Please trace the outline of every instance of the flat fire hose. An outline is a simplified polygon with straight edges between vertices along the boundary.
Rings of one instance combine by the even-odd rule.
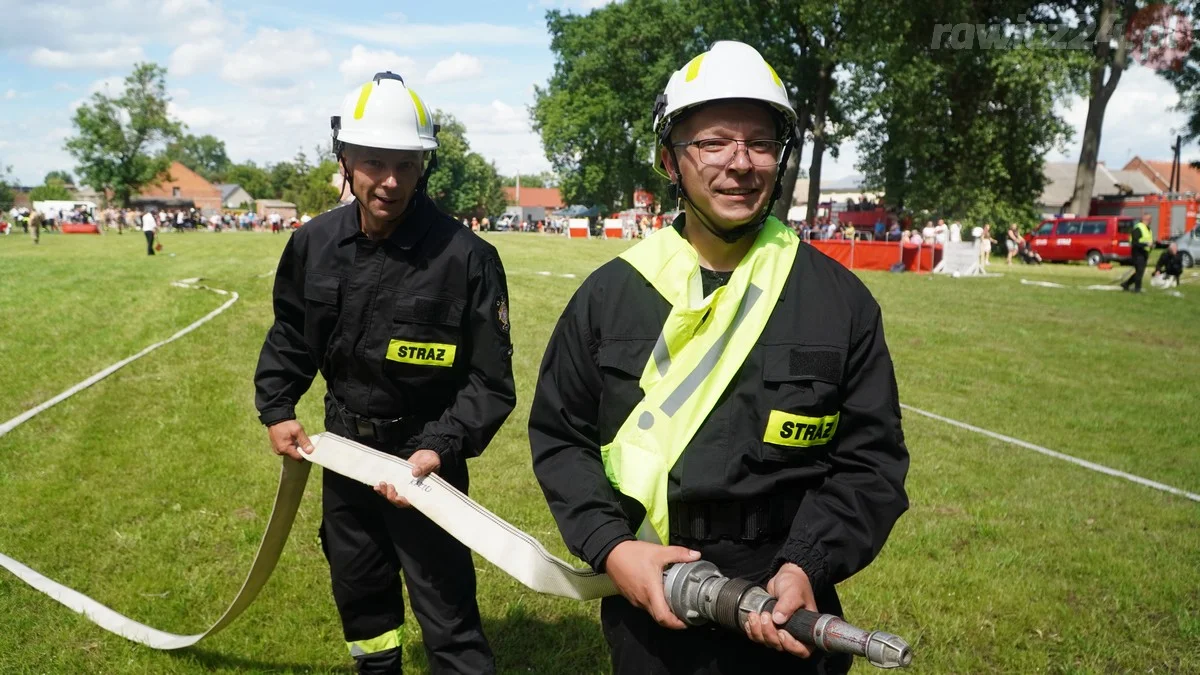
[[[310,436],[316,450],[308,457],[310,462],[373,487],[382,481],[394,485],[398,493],[452,536],[534,591],[587,601],[616,593],[608,577],[585,569],[576,569],[550,554],[537,540],[501,519],[435,475],[413,479],[410,463],[330,433]],[[33,587],[112,633],[156,649],[171,650],[190,646],[230,625],[253,601],[273,572],[289,534],[311,470],[311,463],[284,459],[274,506],[257,553],[241,589],[219,619],[206,632],[190,635],[179,635],[159,630],[128,618],[94,600],[47,577],[11,558],[0,553],[0,565]]]

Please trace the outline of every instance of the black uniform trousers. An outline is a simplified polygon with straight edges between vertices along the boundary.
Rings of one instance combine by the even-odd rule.
[[[403,625],[404,617],[400,574],[403,569],[411,606],[420,626],[431,673],[495,673],[494,657],[483,632],[477,600],[474,563],[468,549],[415,509],[399,509],[374,492],[373,488],[330,471],[323,471],[323,521],[321,527],[322,546],[330,566],[333,593],[347,642],[373,639]],[[359,657],[360,672],[399,672],[399,652],[376,659]],[[470,482],[465,463],[444,465],[438,475],[466,494]],[[374,447],[378,445],[357,437],[327,418],[327,430]],[[382,451],[396,454],[392,448],[376,447]]]
[[[1130,278],[1125,281],[1121,286],[1127,290],[1132,286],[1139,292],[1142,290],[1142,283],[1144,274],[1148,260],[1148,251],[1135,247],[1131,254],[1134,267],[1134,271]]]
[[[845,673],[851,668],[852,656],[841,654],[829,654],[816,650],[811,658],[804,659],[752,642],[745,634],[710,625],[678,631],[660,627],[648,612],[634,606],[621,595],[602,599],[601,610],[602,630],[609,645],[614,675],[726,675],[746,673]],[[771,576],[770,565],[783,543],[782,539],[753,542],[729,541],[704,542],[672,539],[671,544],[685,546],[700,551],[704,560],[712,562],[727,576],[746,578],[765,586]],[[839,615],[843,612],[835,592],[829,591],[816,598],[819,611]]]
[[[147,241],[147,255],[154,255],[155,253],[153,246],[154,245],[155,233],[154,231],[144,231],[145,236]]]

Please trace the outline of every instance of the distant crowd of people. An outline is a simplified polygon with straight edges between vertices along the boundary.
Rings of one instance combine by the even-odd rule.
[[[96,213],[82,206],[69,211],[51,208],[43,212],[34,211],[27,207],[14,207],[7,214],[7,226],[0,227],[6,235],[18,228],[27,235],[36,220],[38,232],[56,232],[66,223],[95,224],[102,235],[107,230],[116,230],[119,235],[126,230],[141,230],[145,223],[144,216],[150,213],[159,231],[188,231],[205,230],[218,232],[231,230],[279,232],[296,229],[311,219],[307,214],[297,217],[293,215],[284,216],[274,210],[262,216],[253,212],[222,212],[205,215],[198,209],[158,209],[153,207],[142,209],[105,208]]]

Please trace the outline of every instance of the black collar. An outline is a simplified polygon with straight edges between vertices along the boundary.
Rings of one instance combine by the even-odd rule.
[[[410,250],[419,244],[428,232],[433,221],[428,212],[431,203],[427,195],[421,194],[413,196],[416,201],[402,224],[396,227],[390,235],[381,242],[405,250]],[[359,203],[356,201],[347,207],[348,212],[341,220],[341,235],[337,242],[340,247],[359,238],[367,238],[361,227]]]

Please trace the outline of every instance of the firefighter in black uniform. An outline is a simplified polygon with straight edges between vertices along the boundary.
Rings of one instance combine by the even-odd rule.
[[[777,75],[752,47],[721,41],[675,73],[655,107],[655,130],[661,142],[658,168],[666,171],[685,210],[672,224],[594,272],[572,298],[555,328],[544,356],[529,422],[534,470],[569,549],[597,570],[606,571],[621,594],[602,601],[601,621],[616,673],[845,672],[851,657],[812,650],[777,628],[798,608],[842,614],[834,586],[869,564],[880,551],[894,523],[908,506],[904,485],[908,464],[893,368],[884,339],[880,308],[857,277],[803,243],[776,219],[767,217],[779,191],[779,171],[795,138],[795,117]],[[779,600],[775,613],[751,618],[742,635],[713,628],[686,628],[665,603],[662,573],[666,565],[702,558],[716,564],[725,575],[760,582]],[[704,340],[706,324],[725,321],[731,328],[701,359],[689,354],[691,333]],[[657,460],[643,448],[660,441],[662,498],[656,499],[637,473]],[[795,255],[772,269],[769,240]],[[696,363],[696,370],[674,375],[676,363]],[[664,248],[644,256],[635,252],[662,240]],[[747,284],[744,269],[766,255]],[[722,304],[744,289],[741,303]],[[679,386],[661,398],[661,384]],[[757,332],[740,333],[757,319]]]
[[[340,116],[333,119],[335,148],[357,202],[314,217],[289,240],[281,257],[274,290],[275,321],[266,338],[255,377],[257,407],[276,453],[300,460],[312,446],[295,416],[295,406],[319,370],[327,383],[324,429],[413,462],[415,476],[436,472],[464,493],[468,487],[466,459],[481,453],[515,406],[505,275],[496,250],[439,210],[424,191],[437,143],[431,112],[397,75],[382,73],[347,97]],[[413,611],[420,624],[431,670],[438,673],[492,673],[495,661],[481,627],[471,552],[414,509],[394,507],[388,500],[407,507],[391,485],[369,487],[328,471],[323,472],[322,545],[330,566],[333,592],[349,649],[361,673],[401,673],[400,627],[404,618],[399,572],[403,571]]]

